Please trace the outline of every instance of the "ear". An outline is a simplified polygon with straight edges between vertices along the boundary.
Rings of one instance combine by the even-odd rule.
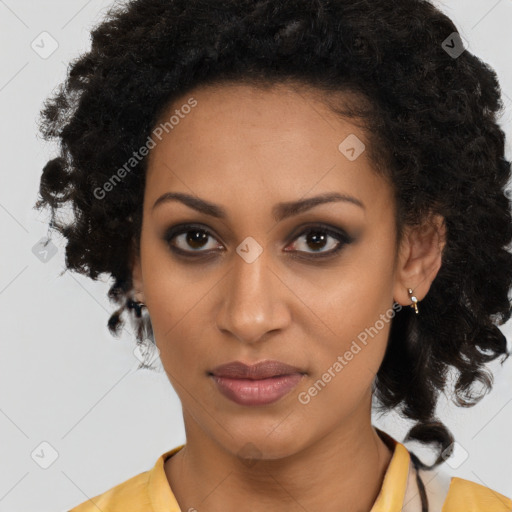
[[[407,289],[411,288],[419,302],[425,297],[442,264],[442,252],[446,242],[446,225],[444,219],[441,215],[434,215],[420,226],[406,226],[398,256],[395,283],[393,296],[395,301],[404,306],[413,304]]]
[[[143,290],[142,270],[141,267],[140,256],[134,246],[132,246],[130,264],[132,272],[133,298],[138,301],[145,302]]]

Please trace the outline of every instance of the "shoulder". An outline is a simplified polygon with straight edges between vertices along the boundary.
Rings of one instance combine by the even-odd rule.
[[[145,471],[113,487],[105,492],[90,499],[73,508],[68,512],[98,512],[99,509],[103,512],[128,512],[142,510],[151,510],[150,505],[150,498],[147,491],[149,471]]]
[[[505,496],[490,488],[475,482],[457,477],[452,477],[447,497],[443,508],[443,512],[448,512],[462,510],[466,512],[512,512],[512,500]]]
[[[68,512],[146,512],[150,512],[154,510],[164,510],[168,512],[179,512],[179,508],[167,479],[164,468],[165,460],[183,448],[184,443],[162,454],[151,469],[140,473],[102,493],[80,504]]]
[[[444,512],[512,512],[512,500],[505,496],[490,488],[475,482],[465,479],[457,477],[452,477],[442,471],[436,470],[432,470],[428,471],[420,470],[419,474],[424,485],[428,499],[429,505],[432,510]]]

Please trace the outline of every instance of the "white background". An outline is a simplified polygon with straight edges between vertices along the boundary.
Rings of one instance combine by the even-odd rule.
[[[89,32],[112,2],[105,0],[54,0],[50,1],[0,0],[0,66],[1,150],[0,223],[2,236],[0,259],[0,512],[62,512],[153,466],[161,453],[185,442],[180,403],[164,373],[140,369],[133,353],[136,343],[128,325],[120,339],[111,337],[105,324],[114,308],[105,298],[110,282],[94,282],[72,272],[59,276],[64,264],[63,243],[54,235],[58,253],[44,264],[31,250],[47,233],[47,215],[31,209],[37,197],[41,169],[55,150],[38,139],[36,121],[42,102],[64,78],[68,61],[89,48]],[[495,364],[495,386],[490,395],[474,408],[441,407],[441,417],[463,448],[443,471],[490,487],[512,498],[512,444],[510,440],[512,417],[512,358],[501,368]],[[512,67],[509,54],[512,47],[512,0],[447,0],[436,4],[450,16],[469,44],[467,48],[495,68],[500,80],[507,106],[502,122],[510,138],[511,132]],[[375,418],[374,423],[401,441],[408,425],[394,416]],[[45,30],[59,43],[55,53],[44,59],[30,47]],[[52,450],[41,443],[49,442],[59,457],[45,470],[30,456],[35,451],[48,457]],[[511,338],[509,323],[501,329]],[[511,158],[509,139],[507,157]]]

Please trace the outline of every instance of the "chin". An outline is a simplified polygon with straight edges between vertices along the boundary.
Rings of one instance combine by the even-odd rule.
[[[304,447],[304,443],[300,442],[296,435],[279,436],[274,437],[268,435],[269,430],[255,433],[252,437],[248,431],[242,438],[236,440],[231,438],[231,442],[224,446],[227,451],[239,458],[246,461],[249,467],[257,461],[267,461],[283,459],[292,456],[301,451]]]

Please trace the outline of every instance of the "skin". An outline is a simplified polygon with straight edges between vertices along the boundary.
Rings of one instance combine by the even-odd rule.
[[[374,172],[366,150],[352,162],[337,147],[351,133],[369,145],[364,131],[330,111],[313,92],[280,85],[266,91],[238,83],[198,88],[173,103],[166,119],[192,96],[199,103],[150,151],[145,189],[140,254],[133,254],[134,297],[147,305],[163,366],[182,403],[187,445],[164,463],[167,478],[182,511],[236,512],[250,505],[251,512],[320,510],[352,512],[370,510],[377,497],[392,453],[371,424],[371,388],[388,343],[390,321],[379,331],[307,405],[298,400],[299,393],[306,392],[349,349],[358,334],[374,324],[396,303],[410,306],[409,287],[421,302],[440,268],[445,232],[442,217],[433,217],[433,224],[407,229],[398,252],[395,246],[395,208],[391,186]],[[306,373],[295,389],[273,404],[261,406],[241,406],[222,396],[208,372],[219,364],[237,360],[248,364],[272,358],[298,367]],[[275,204],[333,192],[351,195],[363,202],[364,208],[349,202],[328,202],[276,223],[270,212]],[[356,239],[331,258],[307,260],[308,255],[327,252],[339,244],[331,235],[323,244],[308,243],[302,228],[306,223],[321,223],[343,230]],[[156,199],[166,192],[185,192],[224,207],[226,219],[216,219],[174,200],[151,209]],[[188,245],[185,234],[165,241],[165,232],[169,227],[188,222],[199,224],[210,233],[202,245]],[[248,264],[235,250],[247,236],[255,239],[264,252],[254,261]],[[188,260],[171,252],[170,242],[188,252],[214,251],[211,258]]]

